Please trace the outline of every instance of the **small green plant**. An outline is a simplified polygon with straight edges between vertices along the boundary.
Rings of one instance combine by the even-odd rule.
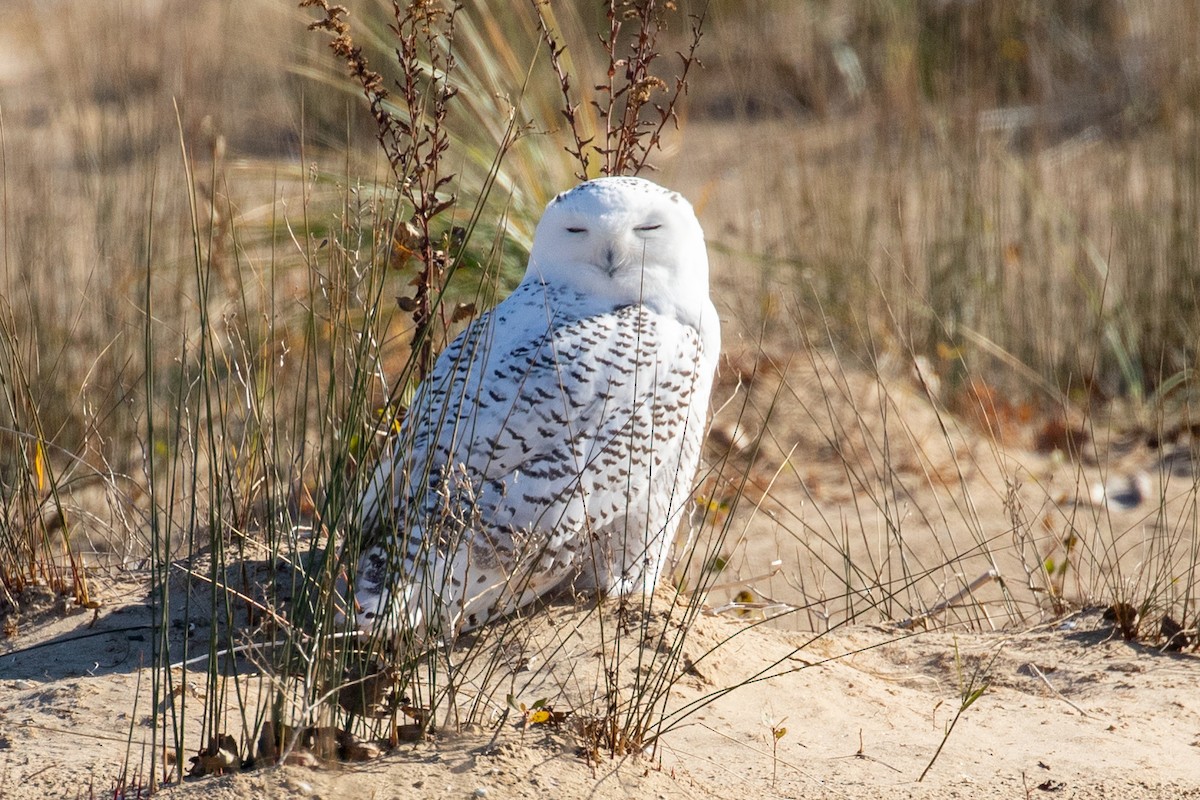
[[[521,728],[525,731],[534,726],[545,725],[558,726],[569,716],[570,712],[557,711],[549,702],[547,698],[542,698],[527,706],[524,702],[518,702],[513,695],[509,694],[507,698],[508,707],[521,715]]]
[[[976,664],[969,676],[965,676],[957,641],[954,641],[954,664],[960,692],[959,703],[952,718],[946,725],[944,734],[929,762],[917,778],[917,782],[922,782],[936,762],[962,715],[978,700],[983,696],[990,687],[988,672],[1000,653],[999,648],[985,666],[982,662]]]

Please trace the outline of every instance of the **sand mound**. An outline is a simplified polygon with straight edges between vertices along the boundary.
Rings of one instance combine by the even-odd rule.
[[[665,702],[667,717],[702,700],[710,700],[663,735],[655,752],[593,761],[585,757],[579,721],[525,727],[512,713],[496,728],[443,729],[434,740],[401,746],[367,762],[266,768],[240,774],[189,780],[166,789],[162,796],[221,798],[300,797],[809,797],[1200,797],[1200,698],[1193,689],[1200,662],[1194,655],[1167,654],[1120,639],[1098,612],[1080,614],[1039,629],[1003,634],[912,633],[882,626],[851,626],[815,637],[701,614],[691,622]],[[7,797],[109,797],[123,763],[132,777],[149,752],[150,674],[139,666],[149,661],[149,613],[142,584],[107,586],[106,608],[99,614],[45,615],[21,631],[0,660],[0,795]],[[544,609],[521,626],[520,654],[506,676],[520,698],[546,697],[580,721],[597,712],[598,642],[613,643],[615,608],[590,609],[559,605]],[[648,617],[639,616],[621,637],[623,680],[631,680],[643,663],[670,650],[679,628],[679,613],[661,593]],[[958,719],[923,782],[917,782],[958,713],[963,694],[987,686]],[[183,703],[193,715],[200,702],[185,698]]]

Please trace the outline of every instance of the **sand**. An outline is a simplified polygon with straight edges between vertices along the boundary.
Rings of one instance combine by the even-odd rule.
[[[719,695],[659,741],[656,752],[591,761],[583,756],[569,720],[556,729],[506,720],[497,732],[474,727],[403,746],[366,762],[261,768],[247,773],[189,779],[166,787],[161,796],[174,798],[341,797],[580,797],[613,798],[677,797],[934,798],[981,797],[1167,798],[1200,797],[1200,664],[1194,654],[1172,654],[1125,640],[1094,609],[1027,630],[991,633],[905,631],[886,625],[851,625],[817,636],[706,615],[696,618],[683,649],[694,665],[669,693],[672,709],[715,692]],[[125,579],[102,587],[102,611],[68,614],[50,605],[26,620],[0,656],[0,797],[110,797],[125,764],[131,780],[149,749],[150,673],[139,666],[149,660],[149,615],[142,583]],[[595,613],[556,604],[530,620],[530,641],[547,643],[569,630],[594,635]],[[985,689],[945,733],[972,687]]]

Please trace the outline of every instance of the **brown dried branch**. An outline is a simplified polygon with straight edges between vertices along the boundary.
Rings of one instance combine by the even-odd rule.
[[[669,120],[678,130],[677,104],[681,96],[687,93],[687,78],[693,65],[703,66],[696,54],[703,35],[703,27],[707,16],[708,4],[700,14],[692,16],[691,39],[687,53],[676,52],[681,61],[679,72],[675,78],[675,86],[665,106],[654,104],[659,119],[638,159],[635,172],[647,166],[653,169],[648,163],[649,156],[652,151],[661,147],[661,134]]]
[[[587,179],[590,161],[588,144],[589,146],[595,137],[585,137],[581,131],[581,123],[578,117],[579,104],[571,100],[571,90],[570,77],[562,62],[562,56],[566,49],[565,45],[559,46],[557,41],[542,13],[541,6],[549,4],[549,0],[531,0],[537,16],[541,37],[548,47],[551,65],[558,79],[563,99],[562,113],[568,124],[572,137],[572,144],[563,148],[579,163],[579,169],[575,174],[580,181]]]
[[[399,70],[394,96],[385,88],[382,76],[369,68],[367,61],[350,36],[345,7],[331,6],[327,0],[301,0],[301,7],[320,7],[326,17],[310,24],[310,30],[326,30],[332,35],[331,48],[346,63],[353,78],[362,86],[376,124],[376,132],[400,191],[412,209],[412,216],[392,237],[394,247],[422,264],[413,284],[414,296],[397,299],[404,310],[410,312],[415,326],[413,337],[417,377],[422,379],[432,365],[434,353],[433,324],[437,313],[444,332],[449,322],[439,300],[450,258],[431,231],[434,219],[453,206],[455,199],[444,191],[455,176],[442,173],[441,162],[451,143],[445,123],[450,104],[459,90],[449,81],[456,65],[452,47],[459,4],[437,0],[392,1],[393,20],[388,27],[395,40],[394,52]]]
[[[570,78],[561,61],[565,46],[560,46],[542,11],[552,0],[531,0],[538,17],[542,37],[549,48],[552,67],[558,77],[564,101],[563,114],[569,124],[573,141],[566,149],[580,165],[579,178],[587,177],[591,154],[599,155],[604,160],[600,172],[606,175],[637,174],[644,169],[654,169],[648,158],[661,147],[662,133],[668,122],[678,125],[676,110],[680,97],[686,93],[688,75],[693,65],[700,63],[696,55],[707,13],[707,4],[700,15],[692,17],[692,38],[686,53],[678,52],[681,64],[672,86],[652,69],[660,54],[657,48],[660,35],[666,28],[666,15],[677,10],[672,0],[607,0],[605,11],[608,30],[599,36],[600,45],[607,59],[607,76],[593,86],[597,97],[589,102],[595,109],[603,127],[602,141],[596,143],[582,131],[577,102],[572,100]],[[636,27],[629,39],[627,52],[622,56],[622,32],[627,25]],[[665,102],[653,102],[657,92],[668,93]]]
[[[379,73],[371,70],[360,48],[355,45],[349,33],[349,24],[344,20],[348,13],[345,7],[338,5],[330,5],[328,0],[300,0],[300,8],[319,7],[325,14],[325,18],[310,23],[308,29],[312,31],[321,30],[327,31],[332,36],[329,46],[338,57],[345,62],[353,79],[361,86],[377,126],[377,137],[390,163],[394,163],[396,135],[400,130],[400,123],[386,109],[385,102],[390,96]]]

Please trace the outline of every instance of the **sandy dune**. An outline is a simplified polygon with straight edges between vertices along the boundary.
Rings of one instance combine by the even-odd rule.
[[[1193,686],[1200,672],[1196,655],[1166,654],[1119,638],[1097,612],[1078,613],[1041,628],[1001,634],[910,633],[885,626],[849,626],[817,637],[701,615],[688,633],[683,652],[693,665],[671,690],[669,708],[761,676],[716,699],[662,738],[657,753],[587,764],[569,718],[559,729],[523,727],[508,719],[496,735],[481,729],[444,733],[432,741],[404,746],[368,762],[260,769],[249,773],[189,780],[164,792],[165,797],[247,798],[254,797],[722,797],[897,798],[1009,797],[1144,798],[1200,797],[1200,699]],[[63,615],[52,606],[25,624],[0,661],[0,794],[7,798],[109,796],[124,762],[133,774],[149,749],[150,674],[138,666],[148,660],[149,616],[141,586],[129,582],[106,587],[107,607],[99,614]],[[585,610],[562,605],[548,607],[530,621],[529,648],[596,636],[597,616]],[[988,687],[960,717],[924,781],[918,782],[958,710],[964,687]],[[773,754],[771,727],[786,728]],[[199,704],[193,696],[185,713],[194,715]]]

